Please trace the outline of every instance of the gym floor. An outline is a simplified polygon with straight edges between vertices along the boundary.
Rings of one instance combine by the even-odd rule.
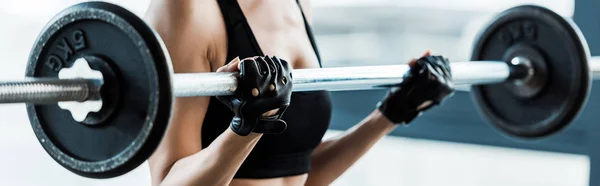
[[[446,5],[440,0],[411,1],[407,0],[388,1],[358,0],[330,0],[326,1],[313,1],[315,8],[315,32],[326,62],[324,66],[342,66],[361,65],[352,60],[364,61],[374,57],[384,58],[377,63],[390,63],[395,60],[388,54],[394,50],[394,57],[407,58],[428,48],[441,53],[448,53],[451,58],[466,59],[469,41],[482,21],[448,22],[466,18],[472,20],[506,7],[528,2],[543,3],[563,14],[572,14],[572,1],[562,0],[547,1],[495,0],[486,1],[485,5],[474,0],[463,0]],[[333,185],[399,185],[420,186],[443,185],[478,186],[583,186],[588,185],[589,173],[589,160],[586,156],[454,143],[397,137],[386,137],[381,141]],[[0,185],[29,186],[47,185],[76,186],[114,185],[143,186],[150,185],[147,163],[123,176],[112,179],[97,180],[80,177],[62,168],[45,153],[31,130],[23,104],[0,105]],[[28,53],[40,30],[49,19],[60,10],[81,0],[44,1],[40,0],[28,0],[16,1],[2,0],[0,4],[0,45],[0,54],[3,60],[0,70],[0,79],[19,79],[23,76]],[[130,0],[117,3],[139,14],[143,13],[149,0]],[[348,48],[339,47],[340,40],[361,47],[350,50],[372,49],[368,55],[363,52],[348,52]],[[436,8],[436,14],[428,18],[419,13],[423,7]],[[378,41],[388,41],[392,37],[396,46],[382,48]],[[413,24],[433,20],[440,23],[433,27]],[[338,7],[341,1],[346,5],[359,5],[361,12],[354,6]],[[382,29],[377,34],[372,30],[365,30],[365,27]],[[328,131],[327,138],[341,131]],[[394,1],[394,8],[384,5]],[[403,49],[400,44],[412,46]],[[440,5],[431,7],[427,2]],[[390,19],[390,17],[402,17],[403,19]],[[392,25],[389,21],[398,21]],[[399,35],[390,36],[394,32]],[[366,26],[351,26],[371,24]]]

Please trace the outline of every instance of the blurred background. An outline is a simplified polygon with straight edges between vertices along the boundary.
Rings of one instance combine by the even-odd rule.
[[[472,186],[582,186],[590,184],[590,160],[582,150],[562,150],[561,143],[551,143],[563,138],[558,137],[545,141],[528,142],[524,146],[520,142],[509,139],[479,120],[466,124],[459,120],[446,120],[442,123],[424,119],[414,127],[398,128],[396,132],[382,140],[333,185],[392,185],[425,186],[445,185]],[[455,61],[469,60],[471,45],[476,34],[494,14],[513,6],[524,4],[535,4],[547,7],[566,17],[574,16],[575,0],[363,0],[313,0],[313,29],[326,67],[390,64],[405,62],[410,58],[419,56],[423,51],[430,49]],[[121,185],[136,186],[150,185],[147,163],[126,175],[114,179],[96,180],[79,177],[69,172],[53,161],[40,146],[29,125],[24,104],[13,104],[0,106],[0,185],[21,186],[56,185],[67,186]],[[0,0],[0,54],[3,60],[0,70],[0,79],[22,79],[29,51],[42,28],[56,13],[69,6],[84,1],[76,0]],[[331,129],[327,134],[326,138],[336,134],[355,123],[351,116],[358,114],[361,118],[367,114],[359,110],[350,110],[338,103]],[[111,2],[121,5],[142,16],[146,10],[150,0],[121,0]],[[476,130],[449,127],[474,125]],[[334,98],[340,104],[345,95],[341,94]],[[474,113],[463,113],[465,117],[473,117]],[[425,117],[435,118],[435,113]]]

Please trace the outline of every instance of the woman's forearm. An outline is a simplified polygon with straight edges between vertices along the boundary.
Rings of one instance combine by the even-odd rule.
[[[342,174],[367,152],[376,142],[384,136],[390,133],[397,126],[388,120],[377,110],[376,110],[358,124],[344,132],[343,134],[323,142],[316,148],[312,156],[311,171],[306,185],[329,185]]]
[[[179,160],[173,165],[168,173],[161,183],[161,185],[228,185],[243,162],[259,140],[263,134],[252,133],[247,136],[240,136],[236,134],[229,128],[217,138],[206,148],[197,153]]]

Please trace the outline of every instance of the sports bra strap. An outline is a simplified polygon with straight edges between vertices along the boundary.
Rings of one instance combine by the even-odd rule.
[[[226,27],[228,39],[228,51],[227,62],[231,61],[233,58],[238,57],[242,58],[254,56],[264,56],[264,55],[258,44],[254,35],[237,1],[238,0],[218,0],[218,3],[221,9],[222,15],[223,15]]]
[[[303,9],[299,1],[300,0],[296,0],[297,3],[300,9],[301,13],[302,14],[306,30],[308,36],[314,51],[317,58],[319,62],[320,67],[322,67],[321,60],[318,48],[317,47],[316,41],[313,34],[312,30],[307,20],[303,11]]]
[[[259,45],[241,9],[237,0],[217,0],[220,7],[222,15],[223,15],[226,27],[228,39],[228,52],[227,61],[230,61],[234,58],[239,56],[241,58],[253,56],[265,56]],[[316,56],[321,67],[321,60],[313,33],[311,28],[307,21],[299,0],[296,0],[298,6],[301,12],[304,22],[307,34]]]

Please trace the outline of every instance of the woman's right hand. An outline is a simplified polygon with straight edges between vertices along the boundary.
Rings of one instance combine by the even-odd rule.
[[[252,132],[274,134],[282,133],[287,127],[286,121],[281,120],[281,117],[289,105],[291,100],[292,86],[292,67],[287,61],[274,57],[265,56],[267,57],[258,57],[246,58],[240,61],[238,57],[228,64],[218,69],[217,72],[234,72],[239,71],[238,86],[234,95],[228,96],[217,96],[218,100],[230,108],[235,115],[230,124],[231,129],[239,135],[245,136]]]

